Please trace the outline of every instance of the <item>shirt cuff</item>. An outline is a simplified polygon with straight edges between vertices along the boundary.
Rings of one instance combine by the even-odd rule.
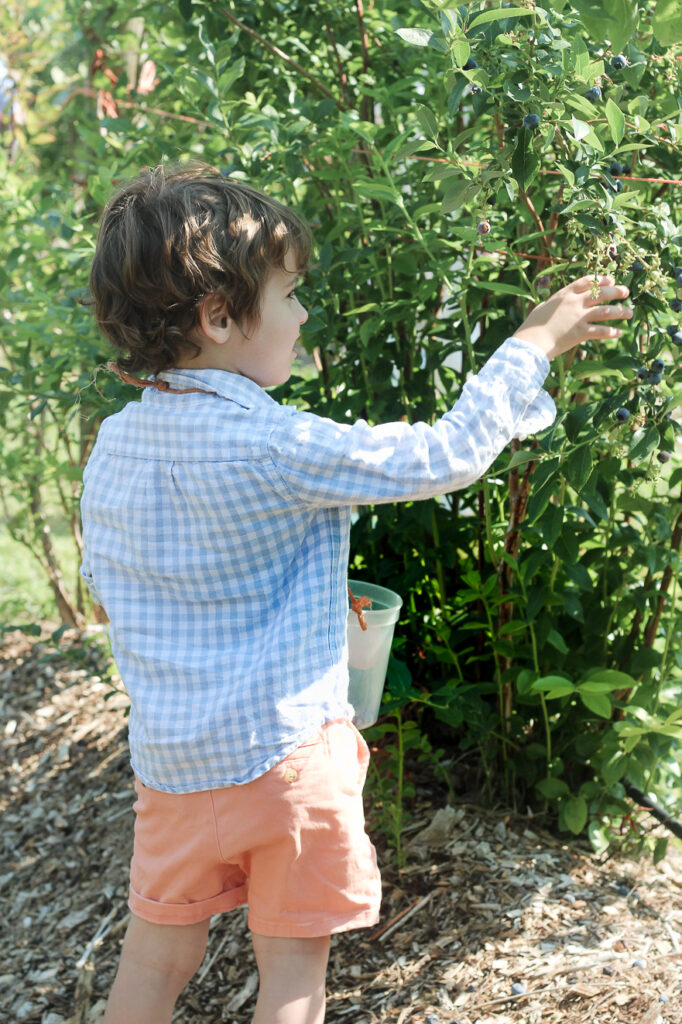
[[[520,390],[527,404],[514,430],[513,437],[520,440],[544,430],[554,422],[557,414],[555,403],[549,394],[543,390],[542,385],[550,370],[550,362],[545,353],[537,346],[511,335],[493,355],[487,365],[499,359],[504,361],[506,374],[513,374],[518,382]]]

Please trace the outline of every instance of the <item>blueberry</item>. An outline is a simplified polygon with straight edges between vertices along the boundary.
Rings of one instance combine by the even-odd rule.
[[[649,376],[649,370],[643,366],[637,371],[637,375],[640,380],[646,380]]]
[[[670,461],[671,457],[670,453],[666,451],[660,451],[657,455],[657,459],[660,463],[664,464]]]
[[[593,86],[583,95],[591,102],[596,102],[602,98],[602,94],[601,90],[599,86]]]
[[[522,983],[516,982],[512,984],[511,989],[513,995],[521,995],[525,994],[525,987]]]
[[[535,282],[536,288],[542,290],[549,288],[551,285],[551,278],[547,275],[540,275]]]
[[[639,259],[635,259],[631,265],[630,270],[634,272],[640,272],[644,270],[644,265]]]
[[[673,342],[678,345],[682,345],[682,331],[677,330],[674,334],[670,335]]]
[[[628,409],[624,408],[619,408],[615,414],[617,420],[622,423],[626,422],[630,417],[630,413]]]
[[[632,961],[632,966],[635,967],[642,968],[646,968],[646,962],[640,959],[636,959]]]
[[[673,274],[678,284],[682,284],[682,267],[674,267]]]
[[[674,312],[678,313],[682,311],[682,300],[676,298],[669,301],[669,306]]]
[[[425,1017],[424,1024],[439,1024],[439,1018],[437,1014],[429,1014]]]
[[[675,324],[669,324],[671,325],[667,325],[666,330],[669,335],[674,336],[678,331],[678,326]]]
[[[651,364],[651,371],[654,373],[659,374],[663,372],[665,368],[665,362],[660,359],[655,359]]]
[[[625,164],[624,167],[623,173],[627,175],[631,174],[631,167],[629,164]]]
[[[524,118],[523,123],[526,129],[533,130],[537,128],[540,124],[541,119],[537,114],[533,113],[528,113]]]
[[[621,884],[617,887],[619,895],[627,897],[630,893],[630,889],[626,884]]]
[[[627,66],[627,58],[623,55],[619,55],[612,58],[611,62],[611,66],[616,70],[621,70]]]
[[[616,176],[623,173],[623,165],[618,161],[615,160],[610,164],[609,171],[612,176]]]
[[[479,67],[478,63],[470,56],[463,67],[463,70],[471,70],[478,69]]]
[[[654,373],[649,374],[648,382],[653,385],[657,385],[661,383],[662,377],[661,373]]]
[[[623,185],[622,180],[618,179],[610,186],[612,191],[619,193],[623,190]]]
[[[491,226],[488,221],[484,220],[484,221],[479,222],[477,226],[477,230],[479,234],[488,234],[491,230]]]

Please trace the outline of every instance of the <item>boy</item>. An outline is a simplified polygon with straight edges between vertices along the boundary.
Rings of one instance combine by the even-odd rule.
[[[82,575],[109,615],[112,649],[131,699],[130,742],[137,794],[130,892],[131,919],[104,1024],[168,1024],[177,998],[202,961],[210,916],[246,903],[261,984],[253,1024],[321,1024],[324,1018],[325,976],[331,934],[376,923],[381,895],[375,852],[363,827],[362,792],[369,754],[347,704],[346,583],[351,506],[423,498],[466,486],[480,477],[513,436],[535,432],[553,422],[555,407],[542,388],[552,358],[588,338],[608,338],[622,332],[595,322],[631,315],[631,310],[601,304],[629,294],[609,277],[600,278],[599,301],[591,298],[589,277],[573,282],[540,305],[464,387],[456,406],[434,424],[340,424],[275,403],[263,389],[287,381],[299,332],[308,315],[294,293],[296,280],[308,262],[311,245],[307,228],[294,213],[253,189],[204,167],[146,170],[111,199],[104,213],[90,278],[98,325],[122,353],[116,372],[147,388],[142,398],[105,420],[86,470],[82,504],[85,548]],[[151,371],[151,381],[129,376]]]

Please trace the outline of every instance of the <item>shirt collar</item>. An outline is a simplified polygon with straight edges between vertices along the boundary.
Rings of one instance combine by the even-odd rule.
[[[221,397],[234,402],[246,409],[265,404],[276,403],[260,386],[247,377],[225,370],[213,368],[207,369],[183,369],[166,369],[155,376],[159,379],[167,381],[170,386],[177,389],[198,388],[217,393]]]

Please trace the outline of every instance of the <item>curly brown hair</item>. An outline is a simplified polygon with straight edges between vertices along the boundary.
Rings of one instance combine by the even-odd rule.
[[[285,269],[285,256],[292,250],[298,271],[305,271],[311,252],[311,233],[303,220],[286,206],[248,185],[225,176],[210,166],[194,164],[148,168],[114,194],[104,209],[90,276],[90,289],[98,326],[115,347],[128,354],[118,357],[119,368],[134,373],[140,371],[156,373],[174,366],[189,350],[198,355],[200,348],[188,335],[198,323],[200,299],[214,291],[223,294],[231,317],[238,325],[258,324],[263,286],[274,268]]]

